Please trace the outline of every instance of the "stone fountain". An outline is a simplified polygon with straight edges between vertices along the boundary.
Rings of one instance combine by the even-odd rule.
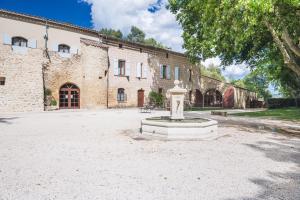
[[[141,131],[143,135],[152,136],[167,139],[209,139],[217,137],[218,122],[216,121],[204,118],[194,118],[184,117],[184,100],[185,94],[187,90],[179,87],[180,82],[176,80],[174,83],[175,87],[167,91],[170,98],[170,106],[171,104],[170,112],[170,116],[164,116],[148,118],[141,121]]]

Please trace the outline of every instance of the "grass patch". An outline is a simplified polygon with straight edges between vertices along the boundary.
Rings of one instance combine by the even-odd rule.
[[[292,107],[288,108],[284,108],[270,109],[263,111],[254,112],[236,113],[230,115],[238,116],[257,117],[261,117],[278,119],[285,120],[296,121],[300,121],[300,108]]]

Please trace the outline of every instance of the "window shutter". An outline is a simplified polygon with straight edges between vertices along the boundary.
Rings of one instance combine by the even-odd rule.
[[[52,46],[52,50],[58,52],[58,44],[53,44]]]
[[[4,33],[3,38],[3,44],[10,45],[12,44],[12,40],[10,36],[8,34]]]
[[[78,51],[77,47],[73,46],[70,48],[70,53],[73,54],[77,54],[78,52]]]
[[[163,65],[160,65],[160,77],[162,80],[163,76]]]
[[[136,77],[140,78],[141,76],[141,63],[137,63],[136,70]]]
[[[148,66],[146,65],[144,65],[143,70],[143,75],[142,73],[143,77],[143,78],[147,78],[148,70]]]
[[[114,59],[114,75],[117,76],[119,75],[118,60],[116,59]]]
[[[171,69],[169,65],[167,67],[167,79],[171,79]]]
[[[37,41],[34,39],[29,39],[28,42],[28,47],[31,48],[37,48]]]
[[[125,76],[128,76],[129,78],[130,74],[130,62],[126,62],[125,65],[126,66],[125,69],[126,67],[125,72]]]
[[[175,70],[175,80],[179,80],[179,72],[178,74],[179,70],[179,69],[176,65]]]

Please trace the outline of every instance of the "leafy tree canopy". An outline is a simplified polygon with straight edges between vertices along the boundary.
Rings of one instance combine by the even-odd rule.
[[[213,64],[211,64],[207,67],[201,67],[201,75],[207,76],[213,78],[223,81],[225,81],[226,80],[224,76],[222,74],[220,67]]]
[[[185,49],[187,49],[187,53],[193,60],[204,59],[218,56],[222,61],[223,66],[244,62],[253,68],[260,68],[267,76],[270,81],[278,82],[281,87],[285,90],[297,88],[296,80],[299,80],[300,72],[300,0],[169,0],[169,8],[176,16],[184,31],[183,36]]]
[[[100,31],[101,34],[109,36],[120,39],[124,38],[123,37],[123,33],[119,30],[110,29],[102,28]]]
[[[131,28],[131,32],[128,34],[127,39],[129,41],[133,42],[144,43],[145,39],[145,35],[146,36],[144,32],[142,30],[135,26],[132,26]]]
[[[258,96],[258,97],[266,99],[272,97],[272,96],[268,88],[270,83],[269,82],[265,75],[260,73],[260,71],[256,70],[253,71],[242,79],[237,80],[233,80],[230,82],[234,85],[238,86],[257,92]]]

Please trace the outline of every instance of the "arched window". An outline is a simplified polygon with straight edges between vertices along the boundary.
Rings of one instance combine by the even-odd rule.
[[[118,102],[124,102],[126,100],[125,89],[123,88],[118,88],[117,99]]]
[[[65,53],[70,53],[70,47],[69,46],[64,44],[60,44],[59,46],[58,44],[58,52]]]
[[[27,43],[28,43],[27,39],[20,37],[13,37],[12,40],[12,45],[14,46],[27,47]]]

